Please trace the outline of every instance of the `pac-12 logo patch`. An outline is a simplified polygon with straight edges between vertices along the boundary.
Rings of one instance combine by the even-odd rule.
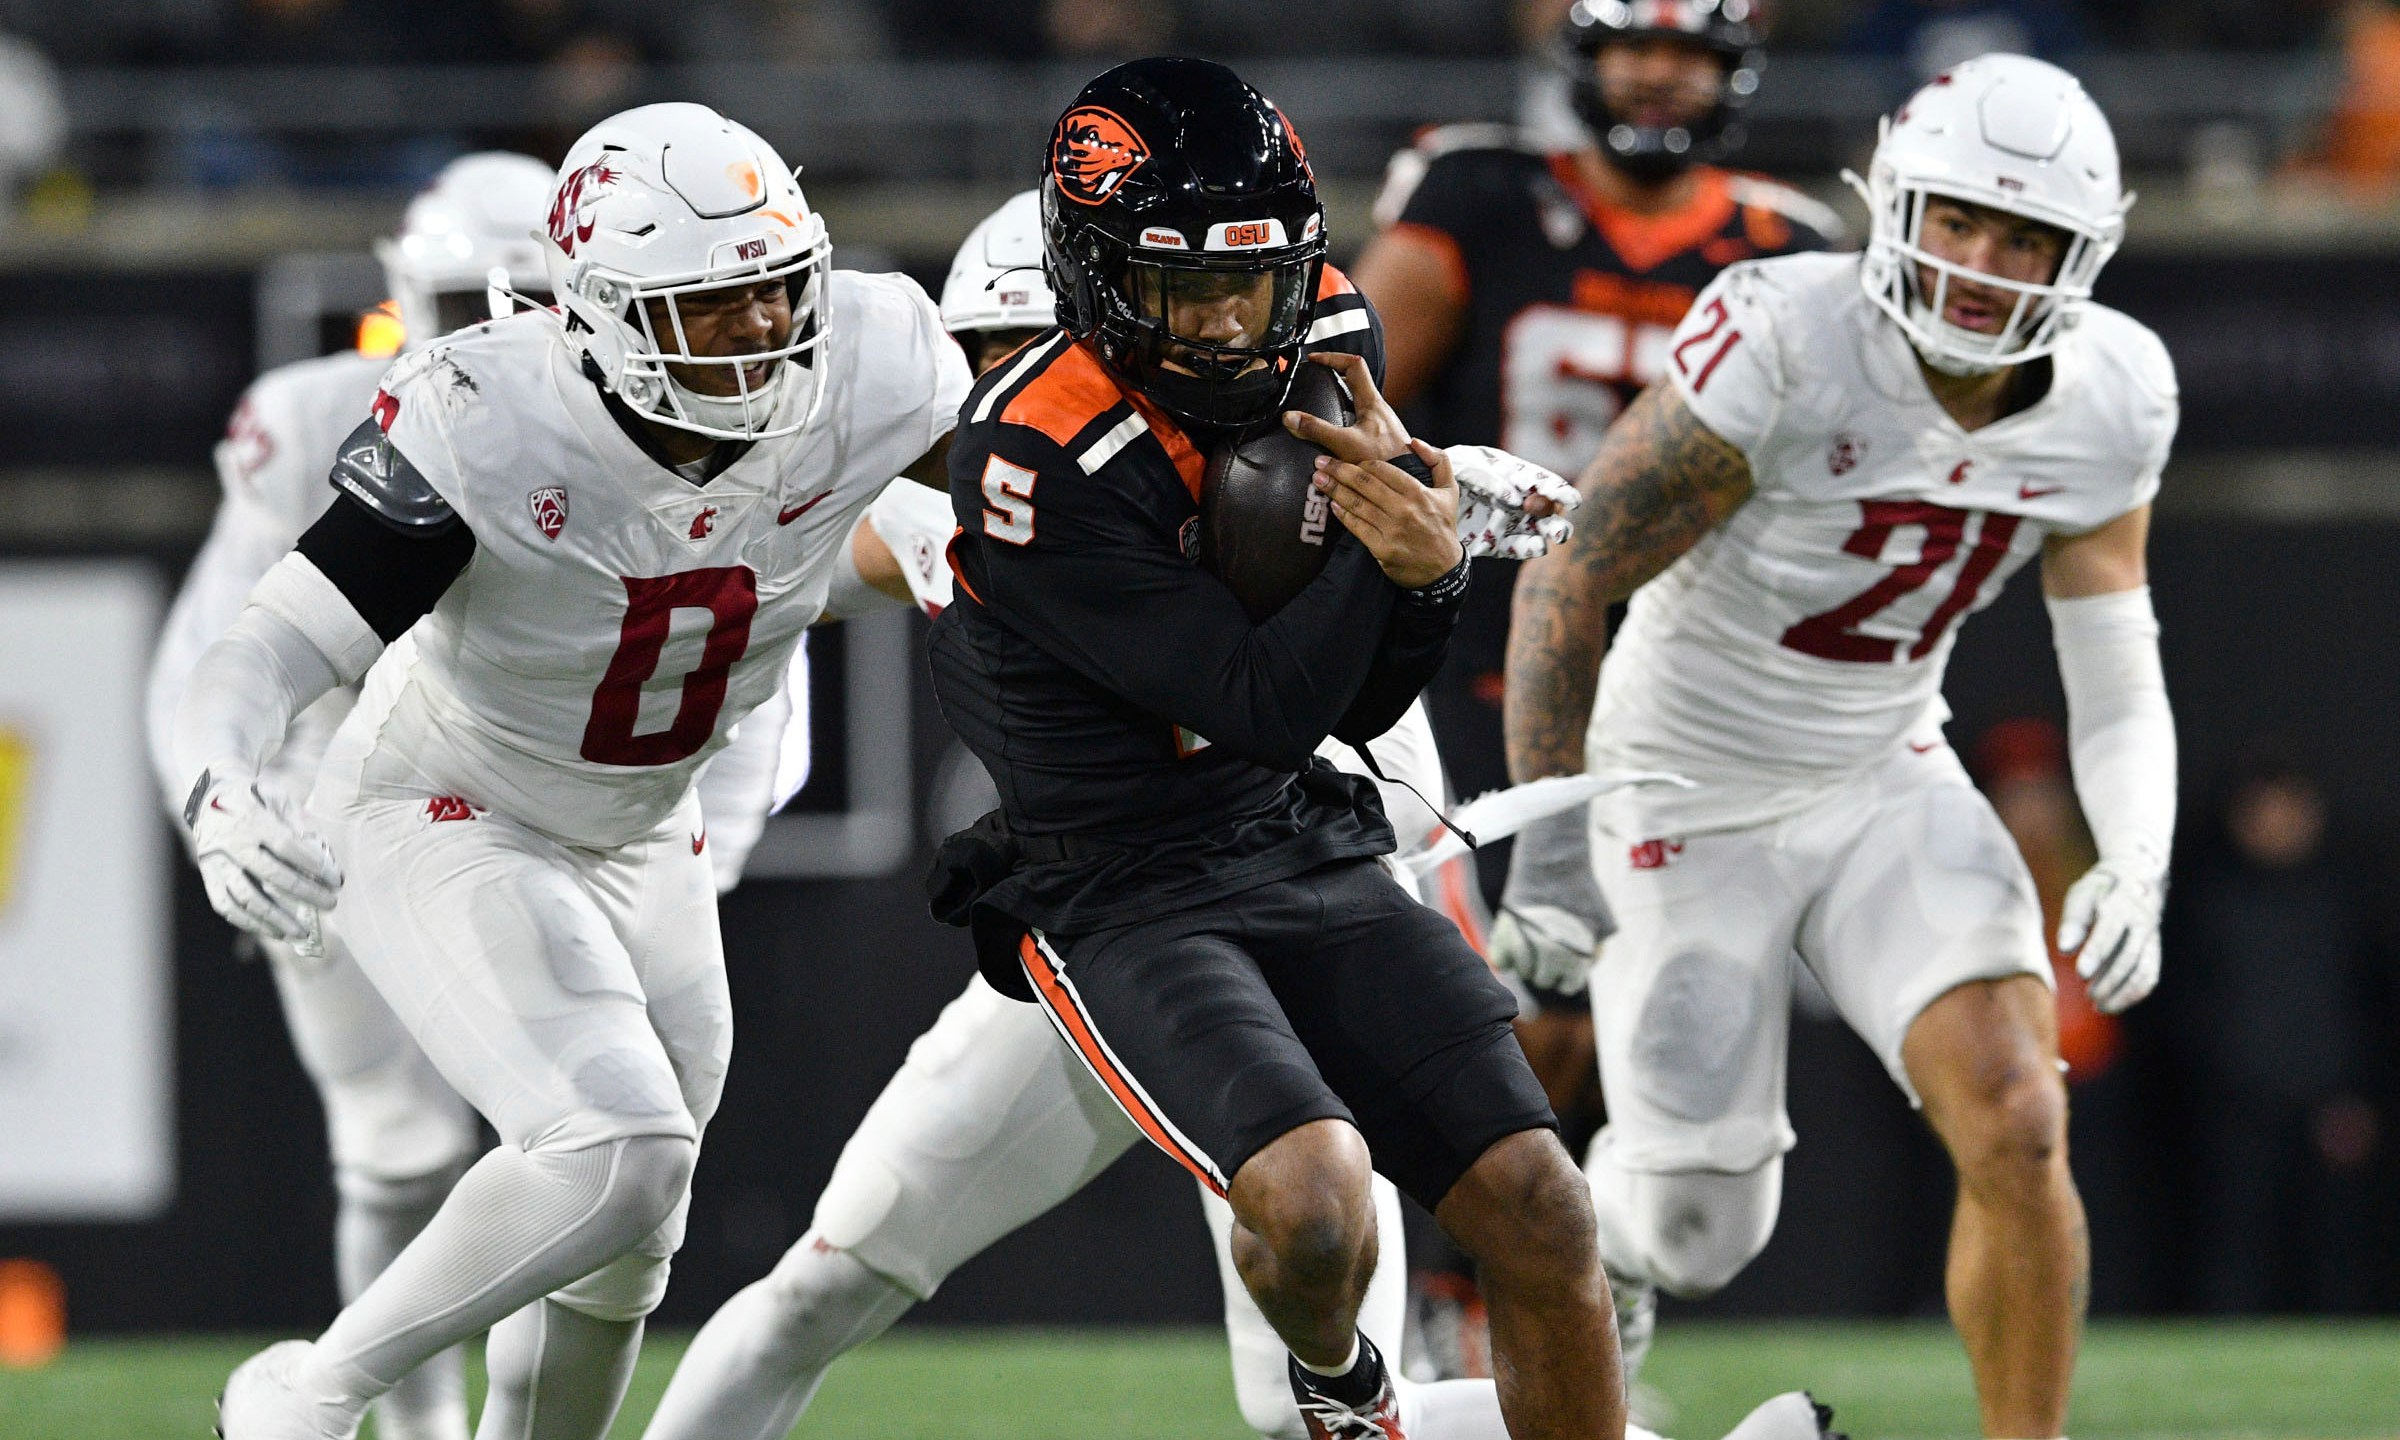
[[[567,520],[568,510],[568,493],[561,487],[543,487],[528,494],[528,503],[533,520],[547,539],[555,541]]]
[[[1183,521],[1178,533],[1178,542],[1181,553],[1187,561],[1196,561],[1199,554],[1201,534],[1200,522],[1196,515]]]
[[[1058,122],[1050,150],[1050,172],[1061,193],[1081,204],[1098,205],[1107,199],[1150,158],[1151,150],[1132,127],[1113,112],[1098,106],[1083,106],[1070,111]]]

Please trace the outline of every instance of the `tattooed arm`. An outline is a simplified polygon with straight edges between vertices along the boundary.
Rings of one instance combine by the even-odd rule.
[[[1674,385],[1660,382],[1647,389],[1606,433],[1599,451],[1577,485],[1585,499],[1570,543],[1522,567],[1516,584],[1507,650],[1504,722],[1510,775],[1515,782],[1584,770],[1585,735],[1606,635],[1607,609],[1661,572],[1750,497],[1753,479],[1745,455],[1694,417]]]

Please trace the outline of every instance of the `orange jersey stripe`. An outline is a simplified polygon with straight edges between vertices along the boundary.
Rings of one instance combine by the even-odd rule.
[[[1020,940],[1020,960],[1047,1011],[1121,1109],[1153,1143],[1217,1195],[1224,1196],[1225,1187],[1207,1166],[1184,1149],[1122,1073],[1112,1064],[1073,999],[1050,969],[1030,932]]]
[[[1079,343],[1069,343],[1053,356],[1001,411],[1001,421],[1035,429],[1063,448],[1087,425],[1125,397],[1123,392],[1095,357]]]
[[[1322,268],[1315,300],[1321,301],[1338,296],[1357,293],[1356,288],[1343,272],[1333,264],[1327,263]]]
[[[1570,155],[1561,153],[1549,156],[1549,167],[1554,177],[1578,201],[1586,215],[1625,263],[1634,270],[1647,271],[1719,234],[1734,217],[1737,209],[1726,173],[1706,166],[1693,171],[1697,185],[1689,202],[1674,211],[1655,215],[1638,214],[1608,204],[1589,189]]]

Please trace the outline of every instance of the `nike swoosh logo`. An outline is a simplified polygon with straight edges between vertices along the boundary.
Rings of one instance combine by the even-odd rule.
[[[2063,492],[2066,487],[2062,485],[2046,486],[2037,487],[2029,483],[2021,482],[2018,493],[2020,500],[2027,501]]]
[[[705,830],[694,835],[692,842],[692,853],[696,856],[703,852],[705,844]]]
[[[1912,752],[1920,754],[1929,753],[1939,748],[1942,742],[1933,742],[1921,744],[1914,742],[1909,742],[1908,747]]]
[[[831,489],[807,500],[796,506],[780,510],[777,517],[778,526],[789,525],[831,495]]]

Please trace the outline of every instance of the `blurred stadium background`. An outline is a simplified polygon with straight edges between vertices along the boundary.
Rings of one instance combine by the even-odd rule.
[[[553,158],[591,119],[648,99],[701,99],[758,129],[796,163],[846,265],[938,279],[967,228],[1033,174],[1049,121],[1084,78],[1121,56],[1178,49],[1235,62],[1295,117],[1329,193],[1337,258],[1357,251],[1385,159],[1426,123],[1555,115],[1537,56],[1560,0],[425,0],[0,0],[0,1436],[192,1435],[239,1343],[126,1338],[313,1330],[334,1308],[323,1134],[261,969],[244,965],[176,852],[139,755],[138,687],[153,628],[216,503],[208,453],[240,388],[262,367],[374,339],[380,279],[367,253],[412,188],[458,152],[501,145]],[[1741,159],[1859,215],[1835,177],[1864,158],[1880,115],[1943,63],[1989,49],[2025,49],[2076,69],[2113,119],[2140,202],[2100,294],[2162,333],[2182,374],[2185,425],[2158,509],[2153,566],[2187,778],[2165,988],[2123,1022],[2071,1016],[2075,1162],[2093,1224],[2098,1331],[2076,1434],[2400,1435],[2400,1327],[2323,1318],[2400,1314],[2400,773],[2400,564],[2400,4],[2352,0],[1770,0],[1771,59]],[[916,874],[956,814],[959,753],[934,712],[906,615],[815,641],[816,775],[724,912],[742,1038],[661,1325],[691,1326],[797,1237],[843,1137],[970,965],[963,943],[925,918]],[[1670,1306],[1655,1375],[1695,1424],[1714,1423],[1732,1376],[1818,1383],[1873,1434],[1966,1433],[1964,1365],[1939,1327],[1850,1324],[1939,1317],[1948,1168],[1866,1051],[1803,997],[1792,1049],[1796,1150],[1774,1245],[1698,1322]],[[1146,1152],[968,1269],[833,1391],[804,1434],[1123,1434],[1113,1414],[997,1404],[1058,1366],[1067,1390],[1206,1398],[1185,1434],[1234,1434],[1217,1341],[1202,1332],[966,1332],[932,1326],[1206,1326],[1219,1300],[1188,1180]],[[1950,671],[1954,739],[1988,783],[2052,898],[2085,862],[2054,729],[2064,707],[2028,581],[1968,631]],[[934,1385],[921,1358],[948,1342],[991,1357],[981,1400]],[[2141,1316],[2316,1316],[2256,1329],[2135,1325]],[[648,1361],[628,1418],[643,1417],[674,1341]],[[70,1345],[52,1359],[60,1294]]]

